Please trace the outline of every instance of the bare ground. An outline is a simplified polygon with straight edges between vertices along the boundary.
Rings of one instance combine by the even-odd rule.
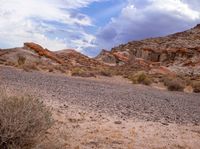
[[[119,77],[111,78],[90,79],[74,78],[62,75],[48,74],[36,72],[29,73],[11,68],[4,67],[0,67],[0,76],[1,82],[8,88],[11,93],[18,92],[30,92],[35,95],[42,98],[47,105],[52,107],[55,123],[53,127],[47,134],[45,139],[41,141],[37,148],[50,148],[88,149],[92,148],[101,149],[135,149],[152,149],[157,148],[162,149],[175,148],[180,149],[184,148],[193,149],[198,149],[200,145],[200,94],[189,94],[178,92],[173,92],[163,91],[144,86],[135,86]]]

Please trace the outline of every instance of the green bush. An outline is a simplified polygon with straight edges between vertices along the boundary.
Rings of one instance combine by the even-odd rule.
[[[3,149],[25,149],[33,147],[36,143],[38,138],[45,134],[45,133],[50,127],[52,123],[51,114],[48,108],[45,107],[43,103],[31,96],[14,96],[10,97],[5,94],[4,95],[2,90],[1,92],[0,99],[0,148]]]

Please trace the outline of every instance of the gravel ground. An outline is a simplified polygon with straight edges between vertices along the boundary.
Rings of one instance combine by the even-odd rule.
[[[105,81],[97,81],[88,79],[76,78],[69,77],[62,75],[48,74],[37,72],[25,72],[23,71],[5,67],[0,67],[0,79],[8,86],[12,87],[17,90],[30,90],[36,93],[44,95],[45,94],[53,100],[58,100],[67,103],[80,106],[84,109],[108,114],[112,116],[117,116],[123,119],[132,118],[148,121],[166,123],[191,124],[200,125],[200,94],[189,94],[178,92],[173,92],[163,91],[144,86],[134,85],[128,83],[124,83],[115,81],[108,81],[106,84]]]

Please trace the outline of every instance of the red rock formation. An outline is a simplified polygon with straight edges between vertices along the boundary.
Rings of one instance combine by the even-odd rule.
[[[86,56],[80,53],[73,49],[65,49],[67,50],[63,50],[55,52],[58,58],[59,57],[61,59],[63,59],[66,63],[70,63],[73,66],[77,66],[92,67],[101,66],[102,64],[100,62],[88,57],[89,56]]]
[[[24,48],[29,48],[27,49],[33,50],[41,56],[43,56],[51,59],[55,61],[60,64],[64,64],[64,62],[58,58],[57,57],[55,54],[47,49],[45,49],[41,46],[37,44],[33,43],[24,43]]]
[[[150,74],[158,74],[165,75],[173,77],[176,76],[176,73],[171,71],[171,70],[166,67],[162,66],[159,66],[161,67],[151,69]]]
[[[116,58],[116,59],[127,63],[129,60],[128,56],[127,56],[120,52],[114,52],[113,54]]]
[[[126,65],[134,65],[136,57],[137,58],[139,58],[144,60],[144,61],[149,63],[149,66],[153,67],[152,62],[158,63],[162,66],[168,66],[177,65],[181,67],[186,67],[190,66],[194,67],[199,66],[200,52],[200,24],[195,27],[189,30],[182,32],[181,32],[164,37],[145,39],[146,40],[128,42],[127,44],[121,44],[120,46],[112,48],[111,52],[105,51],[107,52],[103,51],[98,57],[98,61],[99,60],[103,61],[111,57],[115,57],[116,61],[115,65],[122,64],[119,62],[124,62],[124,67],[129,67]],[[128,52],[130,56],[126,56],[122,54],[124,52]]]

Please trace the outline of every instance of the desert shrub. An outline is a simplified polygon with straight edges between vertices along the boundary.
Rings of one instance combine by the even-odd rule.
[[[6,66],[15,66],[15,63],[11,62],[12,61],[8,61],[4,63]]]
[[[62,73],[66,73],[66,70],[61,66],[55,66],[55,69]]]
[[[110,77],[112,77],[112,72],[107,69],[104,69],[100,71],[99,74],[100,75]]]
[[[26,58],[23,56],[19,55],[18,58],[18,65],[20,66],[25,64]]]
[[[163,81],[165,86],[167,86],[168,90],[173,91],[183,91],[184,87],[185,87],[185,83],[180,79],[176,78],[164,78]]]
[[[84,73],[83,69],[79,68],[74,68],[74,70],[73,68],[71,72],[72,76],[80,75],[78,74]]]
[[[195,93],[200,93],[200,82],[195,82],[192,84],[193,90]]]
[[[53,68],[49,68],[49,72],[54,72]]]
[[[45,134],[45,133],[50,127],[52,123],[51,114],[48,108],[45,107],[43,103],[31,96],[14,96],[10,97],[6,95],[1,94],[0,97],[0,148],[3,149],[20,149],[29,148],[33,147],[36,143],[38,138]]]
[[[134,84],[139,84],[150,85],[152,82],[151,78],[149,76],[143,72],[140,73],[136,74],[135,74],[128,77],[132,82]]]
[[[86,70],[79,68],[74,68],[73,70],[72,68],[71,75],[73,76],[86,77],[96,77],[96,75],[94,73],[89,71],[90,70]]]

